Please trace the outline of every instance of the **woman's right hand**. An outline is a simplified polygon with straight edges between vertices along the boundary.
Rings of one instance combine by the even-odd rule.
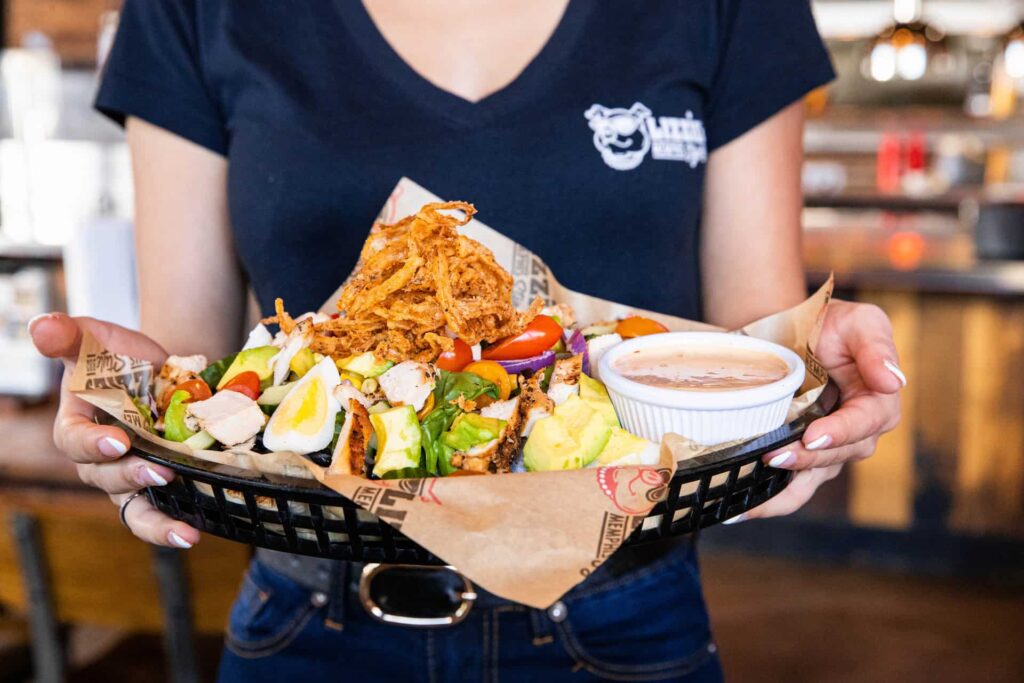
[[[118,506],[135,491],[145,487],[166,485],[175,476],[171,470],[133,456],[124,457],[131,445],[127,433],[116,427],[96,424],[96,408],[70,393],[68,386],[79,352],[83,331],[87,330],[111,351],[150,361],[159,368],[168,355],[159,344],[142,334],[113,324],[89,318],[73,317],[60,313],[52,313],[34,318],[27,327],[36,347],[44,356],[62,359],[64,368],[59,407],[54,427],[54,442],[76,465],[79,476],[85,484],[104,490]],[[153,544],[179,548],[189,548],[199,541],[199,532],[186,524],[172,519],[155,509],[144,496],[138,496],[126,507],[125,518],[130,530],[139,538]]]

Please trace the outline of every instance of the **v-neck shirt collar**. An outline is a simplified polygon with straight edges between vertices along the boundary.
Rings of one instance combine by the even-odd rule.
[[[555,82],[565,63],[571,56],[578,40],[582,34],[593,3],[587,0],[570,0],[556,27],[542,48],[516,77],[506,85],[474,103],[429,81],[400,56],[380,31],[361,0],[335,0],[335,4],[352,40],[376,72],[405,94],[410,101],[427,108],[453,123],[470,126],[486,124],[496,118],[543,99],[543,89]]]

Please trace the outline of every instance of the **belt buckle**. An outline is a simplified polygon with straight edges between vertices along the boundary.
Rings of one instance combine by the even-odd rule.
[[[368,563],[363,567],[360,577],[358,591],[360,602],[370,616],[383,623],[419,628],[431,628],[451,626],[459,623],[467,617],[478,596],[472,583],[453,566],[436,567],[430,568],[417,565]],[[451,614],[439,617],[420,617],[388,613],[372,598],[370,586],[374,578],[382,572],[399,568],[423,571],[449,570],[463,581],[463,589],[458,596],[462,601]]]

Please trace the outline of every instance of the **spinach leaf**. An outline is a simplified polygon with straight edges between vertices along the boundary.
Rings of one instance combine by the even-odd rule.
[[[454,450],[442,442],[441,435],[449,429],[456,417],[465,412],[454,403],[461,394],[466,400],[473,400],[485,395],[497,400],[500,395],[497,386],[491,382],[471,373],[448,372],[441,370],[437,379],[434,393],[435,407],[420,423],[424,456],[424,468],[431,475],[447,476],[457,470],[450,462]]]
[[[233,363],[238,353],[228,356],[207,366],[199,375],[213,391],[214,390],[228,368]]]

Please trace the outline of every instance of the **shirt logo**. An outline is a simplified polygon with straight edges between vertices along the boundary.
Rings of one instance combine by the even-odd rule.
[[[649,152],[653,159],[683,161],[693,168],[707,160],[706,134],[702,120],[694,118],[692,111],[687,111],[684,117],[662,116],[655,118],[650,109],[637,101],[629,108],[611,108],[598,104],[592,105],[584,114],[590,128],[594,131],[593,142],[605,163],[613,169],[623,171],[636,169]]]

